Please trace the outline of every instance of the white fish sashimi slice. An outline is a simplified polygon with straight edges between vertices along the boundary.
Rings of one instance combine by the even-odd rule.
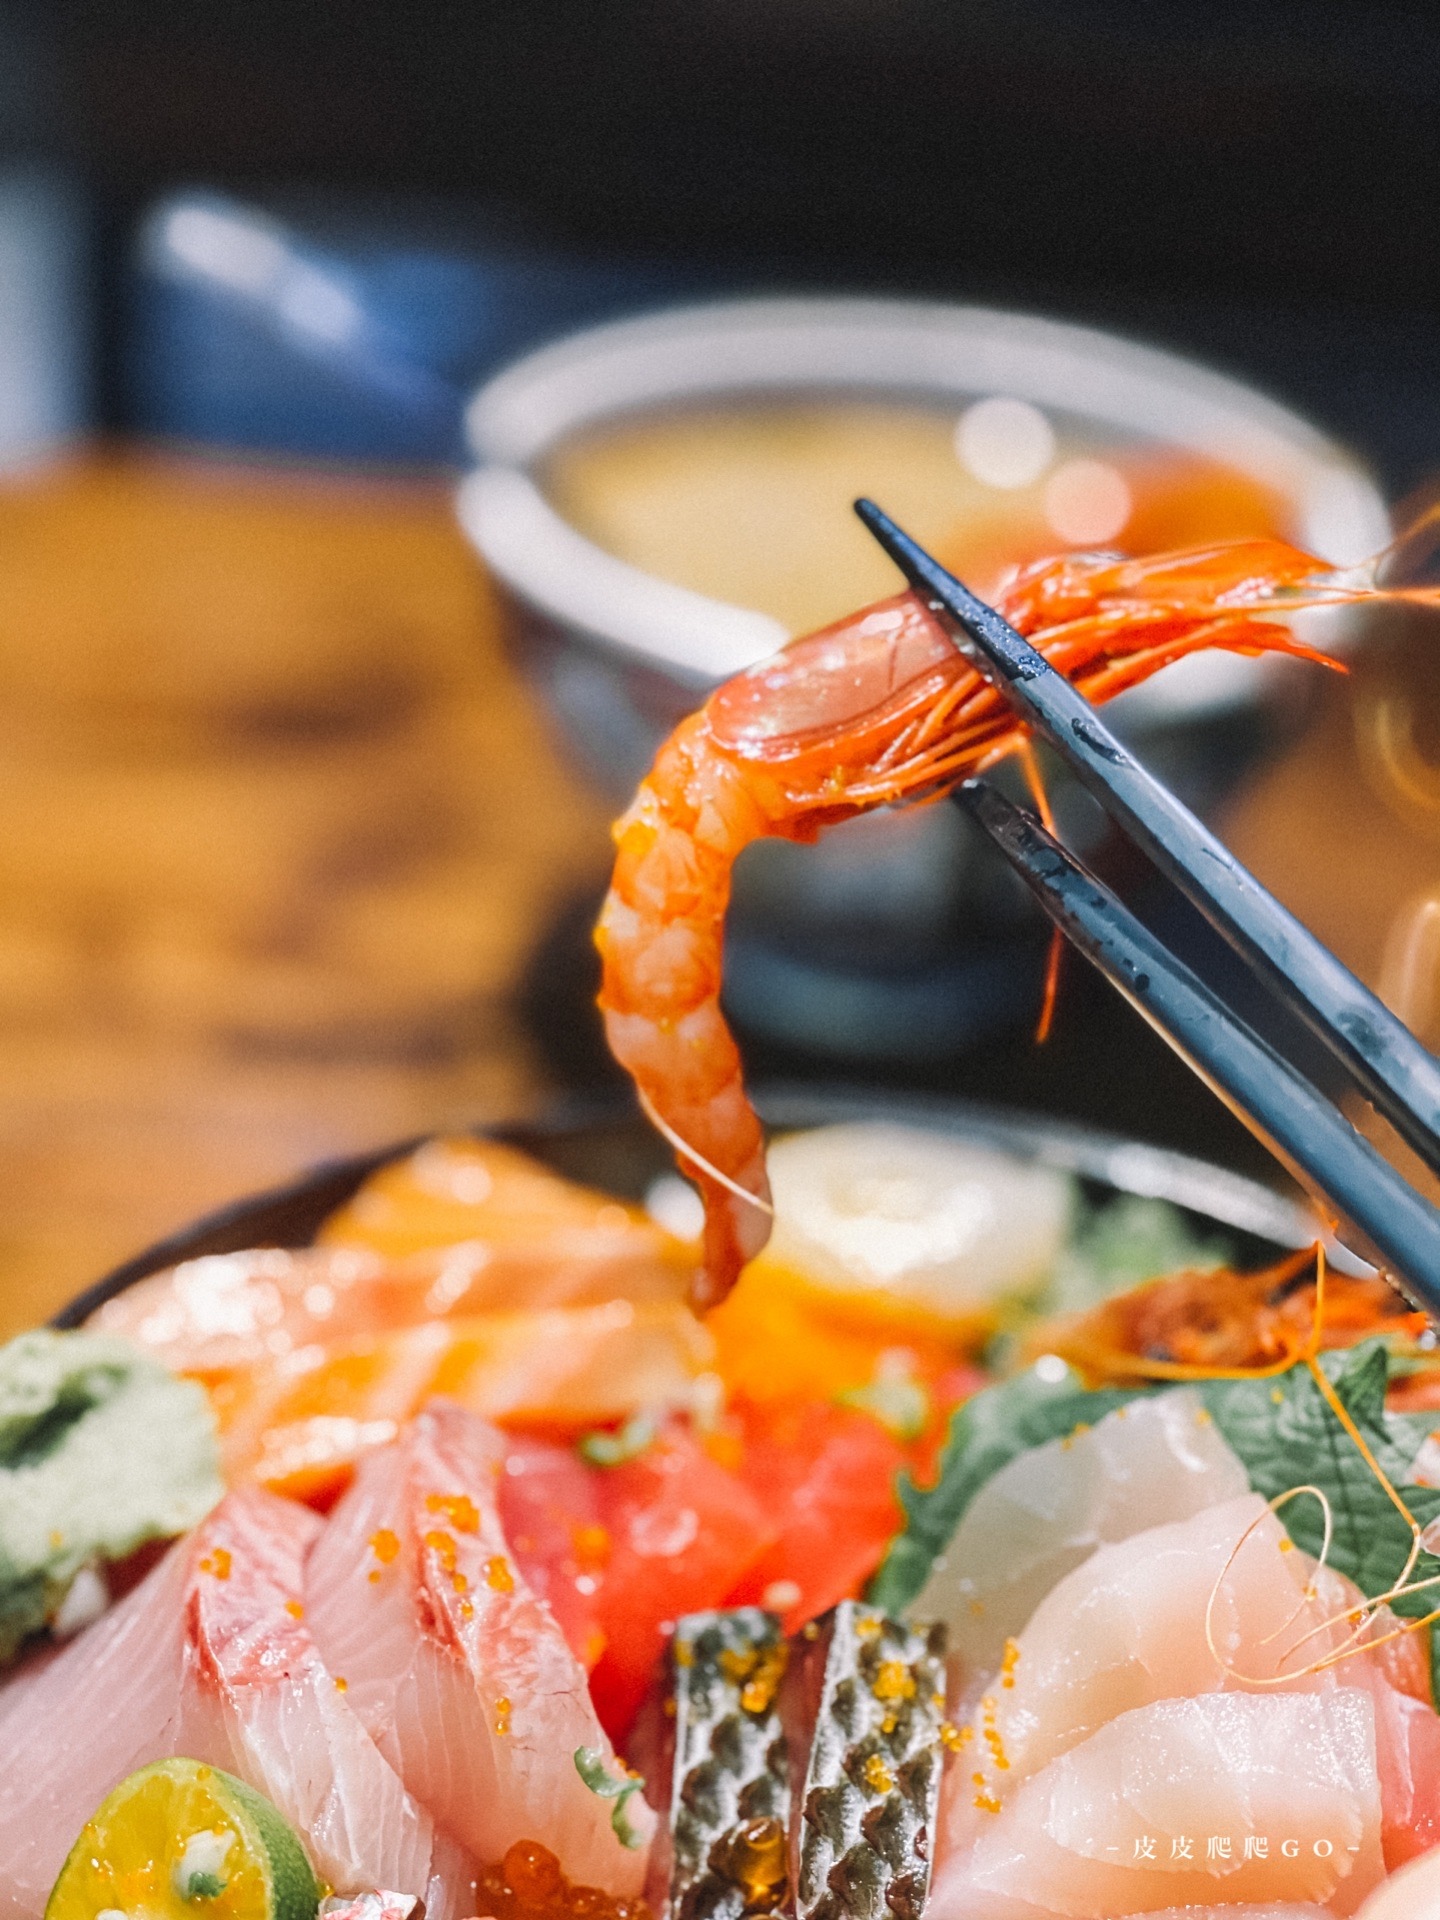
[[[1360,1910],[1358,1920],[1433,1920],[1440,1915],[1440,1849],[1419,1857],[1398,1872],[1369,1898]]]
[[[918,1618],[945,1620],[952,1654],[982,1672],[999,1666],[1006,1638],[1017,1635],[1050,1589],[1099,1548],[1165,1522],[1180,1520],[1250,1491],[1246,1472],[1193,1391],[1185,1387],[1115,1410],[1088,1430],[1026,1451],[1002,1467],[977,1494],[910,1611]]]
[[[203,1759],[207,1725],[218,1723],[232,1759],[215,1758],[266,1795],[302,1834],[319,1873],[344,1893],[382,1886],[418,1893],[428,1882],[435,1836],[430,1816],[411,1798],[368,1734],[319,1654],[303,1616],[304,1560],[321,1524],[309,1510],[258,1490],[242,1489],[230,1495],[196,1538],[191,1554],[195,1570],[187,1597],[188,1653],[181,1750]]]
[[[76,1836],[105,1795],[133,1770],[176,1751],[184,1670],[184,1595],[188,1574],[185,1549],[177,1546],[130,1595],[32,1677],[22,1678],[0,1708],[0,1895],[3,1920],[33,1920],[42,1913],[52,1885]]]
[[[994,1774],[988,1790],[1005,1793],[1118,1714],[1167,1697],[1194,1695],[1237,1684],[1229,1670],[1262,1679],[1303,1667],[1339,1642],[1339,1628],[1311,1641],[1284,1663],[1290,1648],[1336,1609],[1307,1601],[1305,1583],[1311,1562],[1294,1548],[1260,1495],[1248,1494],[1177,1523],[1155,1527],[1097,1551],[1050,1592],[1012,1646],[1002,1683],[991,1690],[975,1724],[976,1763]],[[1289,1682],[1287,1688],[1314,1689],[1314,1679]],[[1003,1753],[1003,1772],[993,1763]]]
[[[1429,1704],[1397,1690],[1374,1672],[1364,1677],[1375,1701],[1383,1818],[1383,1841],[1387,1866],[1392,1870],[1440,1845],[1440,1718]],[[1437,1896],[1436,1916],[1440,1920],[1440,1900]]]
[[[102,1798],[131,1771],[156,1760],[183,1754],[231,1770],[272,1800],[301,1834],[320,1873],[343,1891],[379,1886],[423,1889],[432,1872],[433,1825],[380,1754],[321,1662],[300,1614],[304,1554],[320,1524],[308,1511],[260,1491],[233,1492],[136,1590],[22,1688],[0,1717],[0,1752],[25,1754],[25,1765],[0,1772],[0,1916],[38,1916],[71,1843]]]
[[[610,1825],[610,1806],[582,1783],[572,1757],[582,1745],[613,1757],[591,1703],[584,1674],[549,1610],[523,1583],[502,1531],[495,1497],[505,1442],[498,1431],[456,1405],[437,1400],[422,1412],[396,1444],[369,1457],[315,1545],[307,1570],[309,1617],[326,1662],[347,1680],[351,1702],[412,1792],[430,1808],[442,1830],[485,1864],[496,1864],[518,1839],[536,1840],[557,1854],[570,1881],[634,1896],[644,1883],[644,1851],[624,1848]],[[638,1827],[646,1813],[632,1801]]]
[[[1147,1920],[1322,1920],[1328,1910],[1312,1903],[1285,1902],[1256,1904],[1242,1903],[1163,1909],[1147,1916]]]
[[[424,1920],[464,1920],[478,1913],[480,1869],[468,1853],[445,1834],[437,1832],[429,1881],[424,1894]]]
[[[1259,1695],[1224,1693],[1165,1700],[1121,1715],[1026,1782],[938,1872],[926,1920],[1037,1920],[1042,1914],[1080,1920],[1247,1902],[1308,1902],[1350,1915],[1383,1876],[1372,1702],[1361,1689],[1338,1687],[1322,1693]]]

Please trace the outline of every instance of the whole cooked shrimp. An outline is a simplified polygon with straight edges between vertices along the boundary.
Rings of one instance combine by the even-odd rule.
[[[722,936],[734,862],[749,842],[768,836],[808,842],[827,826],[896,801],[933,798],[1025,745],[1026,731],[917,598],[906,592],[804,638],[723,684],[669,736],[614,834],[619,852],[595,938],[603,958],[602,1007],[609,1046],[705,1200],[704,1264],[696,1305],[715,1305],[768,1237],[770,1214],[762,1129],[744,1089],[739,1054],[720,1007]],[[993,604],[1095,703],[1106,701],[1183,656],[1208,648],[1297,654],[1331,664],[1272,617],[1308,607],[1381,597],[1433,601],[1436,590],[1380,588],[1378,561],[1342,573],[1283,541],[1254,540],[1129,560],[1110,555],[1073,554],[1017,568],[1001,583]]]

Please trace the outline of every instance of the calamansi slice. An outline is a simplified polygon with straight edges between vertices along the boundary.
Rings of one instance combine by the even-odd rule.
[[[111,1792],[80,1834],[50,1894],[44,1920],[315,1920],[320,1892],[299,1839],[271,1803],[233,1776],[200,1762],[181,1758],[160,1761],[131,1775]]]

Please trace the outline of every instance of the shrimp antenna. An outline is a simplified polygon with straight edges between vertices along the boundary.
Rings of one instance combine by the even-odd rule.
[[[1042,1045],[1050,1036],[1057,1004],[1065,944],[1063,932],[1056,926],[1051,930],[1041,1007],[1034,1035],[1035,1045]],[[1040,765],[1031,740],[1027,734],[1016,749],[1016,758],[1042,824],[1052,835],[1056,830],[1054,818]]]

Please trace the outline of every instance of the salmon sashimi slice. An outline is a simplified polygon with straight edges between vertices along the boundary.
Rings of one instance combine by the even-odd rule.
[[[1384,1876],[1372,1701],[1362,1688],[1337,1687],[1309,1694],[1212,1693],[1192,1699],[1164,1699],[1121,1715],[1024,1782],[964,1847],[941,1862],[926,1920],[1081,1920],[1248,1902],[1309,1902],[1349,1916]]]
[[[546,1252],[563,1268],[567,1254],[581,1262],[575,1276],[583,1277],[583,1254],[598,1260],[607,1253],[617,1273],[626,1261],[634,1264],[628,1285],[645,1287],[644,1297],[676,1297],[698,1262],[696,1246],[676,1238],[643,1213],[610,1195],[572,1182],[523,1152],[493,1140],[440,1137],[372,1174],[349,1202],[327,1220],[317,1236],[319,1245],[370,1249],[391,1258],[468,1242],[485,1246],[498,1263],[515,1256],[542,1265]],[[525,1296],[507,1304],[540,1305],[553,1302]],[[506,1304],[506,1295],[496,1292],[492,1303]],[[594,1298],[625,1292],[617,1286]]]
[[[615,1218],[539,1226],[528,1241],[475,1235],[458,1243],[390,1257],[363,1245],[331,1244],[300,1249],[261,1248],[197,1258],[148,1277],[101,1306],[88,1323],[144,1345],[174,1371],[204,1374],[264,1364],[312,1344],[364,1338],[438,1317],[597,1304],[616,1299],[663,1302],[683,1299],[693,1262],[680,1242],[612,1202],[608,1210]]]
[[[302,1348],[265,1366],[205,1377],[219,1422],[226,1473],[323,1506],[333,1501],[364,1452],[393,1440],[406,1420],[436,1394],[453,1399],[478,1415],[526,1427],[576,1432],[630,1415],[636,1408],[684,1404],[714,1355],[711,1337],[683,1304],[613,1300],[591,1307],[438,1319],[368,1340]]]
[[[228,1769],[270,1799],[302,1836],[317,1871],[343,1892],[383,1886],[427,1892],[442,1911],[455,1911],[434,1879],[436,1843],[432,1822],[379,1751],[316,1649],[302,1606],[304,1558],[321,1524],[312,1513],[255,1488],[234,1492],[125,1599],[11,1696],[0,1694],[0,1750],[12,1759],[0,1774],[0,1915],[38,1916],[71,1844],[102,1798],[132,1770],[180,1754]],[[463,1863],[448,1856],[458,1878]]]
[[[996,1472],[978,1492],[912,1608],[915,1617],[946,1620],[951,1654],[975,1671],[998,1668],[1006,1639],[1018,1633],[1051,1588],[1099,1548],[1168,1521],[1177,1521],[1250,1491],[1245,1470],[1192,1390],[1183,1387],[1114,1411],[1088,1429],[1025,1451]]]
[[[557,1855],[568,1879],[623,1897],[639,1894],[644,1878],[645,1848],[626,1849],[611,1826],[610,1805],[584,1784],[573,1760],[579,1747],[591,1748],[616,1765],[590,1700],[585,1674],[550,1611],[526,1586],[501,1525],[496,1494],[506,1446],[499,1431],[458,1405],[438,1400],[423,1410],[395,1444],[368,1455],[317,1542],[307,1567],[307,1614],[324,1657],[348,1682],[348,1698],[411,1791],[430,1809],[441,1829],[487,1866],[498,1863],[517,1840],[538,1841]],[[647,1817],[632,1798],[637,1827]]]

